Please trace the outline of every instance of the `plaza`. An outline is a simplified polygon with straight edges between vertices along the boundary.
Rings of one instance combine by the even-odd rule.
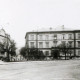
[[[4,62],[0,62],[0,80],[79,80],[80,78],[80,74],[79,76],[80,72],[79,70],[80,68],[80,60],[56,60],[52,61],[34,61],[18,62],[8,62],[10,63]]]

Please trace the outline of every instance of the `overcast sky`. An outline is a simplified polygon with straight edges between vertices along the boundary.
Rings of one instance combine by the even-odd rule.
[[[80,29],[80,0],[0,0],[0,28],[4,27],[2,28],[6,29],[4,30],[11,35],[12,39],[14,39],[17,44],[18,47],[24,46],[25,42],[25,36],[26,32],[34,30],[38,28],[44,28],[42,27],[49,28],[49,27],[56,28],[54,27],[63,25],[68,28],[76,29]]]

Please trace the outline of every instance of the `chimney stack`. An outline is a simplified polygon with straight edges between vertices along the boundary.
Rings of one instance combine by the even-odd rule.
[[[64,30],[64,25],[60,26],[62,27],[62,30]]]

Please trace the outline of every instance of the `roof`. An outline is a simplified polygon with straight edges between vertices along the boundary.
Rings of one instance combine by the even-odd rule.
[[[64,25],[60,26],[59,26],[55,28],[49,27],[51,28],[43,28],[41,29],[28,32],[26,34],[25,39],[27,35],[27,34],[34,33],[58,33],[71,32],[80,32],[80,30],[76,30],[64,27]]]
[[[73,31],[73,29],[68,28],[64,27],[64,25],[60,26],[57,26],[55,29],[54,27],[46,28],[43,27],[43,28],[31,31],[29,32],[40,32],[53,31]]]

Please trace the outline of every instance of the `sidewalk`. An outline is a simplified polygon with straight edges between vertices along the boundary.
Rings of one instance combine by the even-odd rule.
[[[0,61],[0,65],[4,65],[13,64],[24,64],[28,62],[5,62],[1,60]]]
[[[0,65],[7,65],[8,63],[0,60]]]

